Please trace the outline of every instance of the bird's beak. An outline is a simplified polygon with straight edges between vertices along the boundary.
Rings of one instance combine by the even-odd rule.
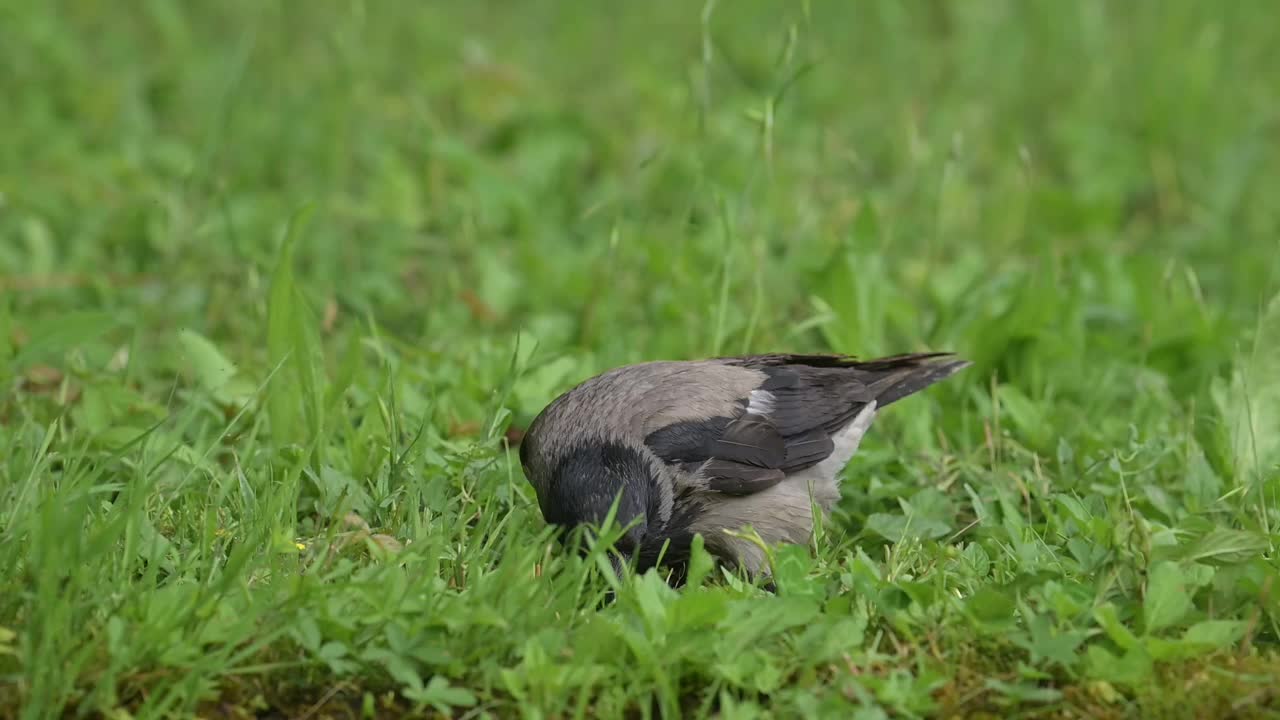
[[[626,557],[611,551],[608,556],[611,567],[618,582],[620,587],[625,578],[627,562]],[[601,607],[605,607],[610,605],[617,600],[617,594],[614,587],[606,589],[602,602]]]
[[[610,553],[609,557],[611,565],[618,580],[621,581],[625,578],[627,567],[627,559],[622,555],[615,553]]]

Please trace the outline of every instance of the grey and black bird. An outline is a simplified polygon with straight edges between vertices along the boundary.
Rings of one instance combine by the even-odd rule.
[[[768,571],[760,546],[724,532],[752,527],[766,543],[808,543],[813,533],[815,506],[826,515],[840,499],[840,477],[879,410],[954,374],[969,364],[950,353],[915,353],[862,361],[843,355],[768,354],[690,361],[656,361],[621,367],[588,379],[551,402],[535,419],[520,445],[520,460],[546,521],[565,530],[601,524],[616,501],[616,523],[630,527],[613,546],[623,559],[642,571],[659,564],[672,570],[673,581],[680,582],[694,536],[701,534],[707,549],[721,561],[755,576]]]

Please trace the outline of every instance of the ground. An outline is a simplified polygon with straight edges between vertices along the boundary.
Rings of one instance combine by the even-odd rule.
[[[1272,5],[1260,2],[706,2],[595,3],[139,2],[130,9],[70,0],[0,7],[0,593],[0,717],[798,717],[1259,717],[1280,715],[1280,301],[1280,55]],[[627,578],[610,604],[600,556],[564,556],[552,542],[514,456],[521,430],[552,397],[588,375],[626,362],[758,351],[834,351],[868,355],[952,349],[975,362],[957,377],[885,410],[846,473],[844,500],[812,545],[775,552],[776,595],[696,561],[691,586],[672,591],[655,575]]]

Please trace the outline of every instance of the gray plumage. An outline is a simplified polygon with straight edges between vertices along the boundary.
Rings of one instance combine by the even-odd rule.
[[[658,361],[617,368],[587,380],[554,400],[533,422],[520,446],[520,460],[547,522],[567,529],[603,521],[616,497],[618,524],[635,524],[614,546],[644,569],[661,562],[681,574],[694,535],[702,534],[709,552],[754,574],[765,570],[761,548],[723,532],[750,526],[768,543],[807,543],[813,531],[813,507],[827,514],[839,499],[840,474],[881,408],[950,376],[970,364],[947,353],[926,353],[861,361],[841,355],[761,355],[693,361]]]

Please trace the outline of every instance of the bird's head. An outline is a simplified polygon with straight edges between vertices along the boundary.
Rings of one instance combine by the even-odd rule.
[[[650,531],[650,524],[654,519],[655,477],[649,463],[640,451],[619,444],[602,442],[578,446],[565,453],[555,467],[547,469],[546,476],[535,484],[541,510],[546,521],[568,532],[580,527],[598,529],[604,524],[615,504],[614,524],[623,531],[613,545],[615,555],[611,555],[615,570],[621,575],[624,565],[639,552]]]

